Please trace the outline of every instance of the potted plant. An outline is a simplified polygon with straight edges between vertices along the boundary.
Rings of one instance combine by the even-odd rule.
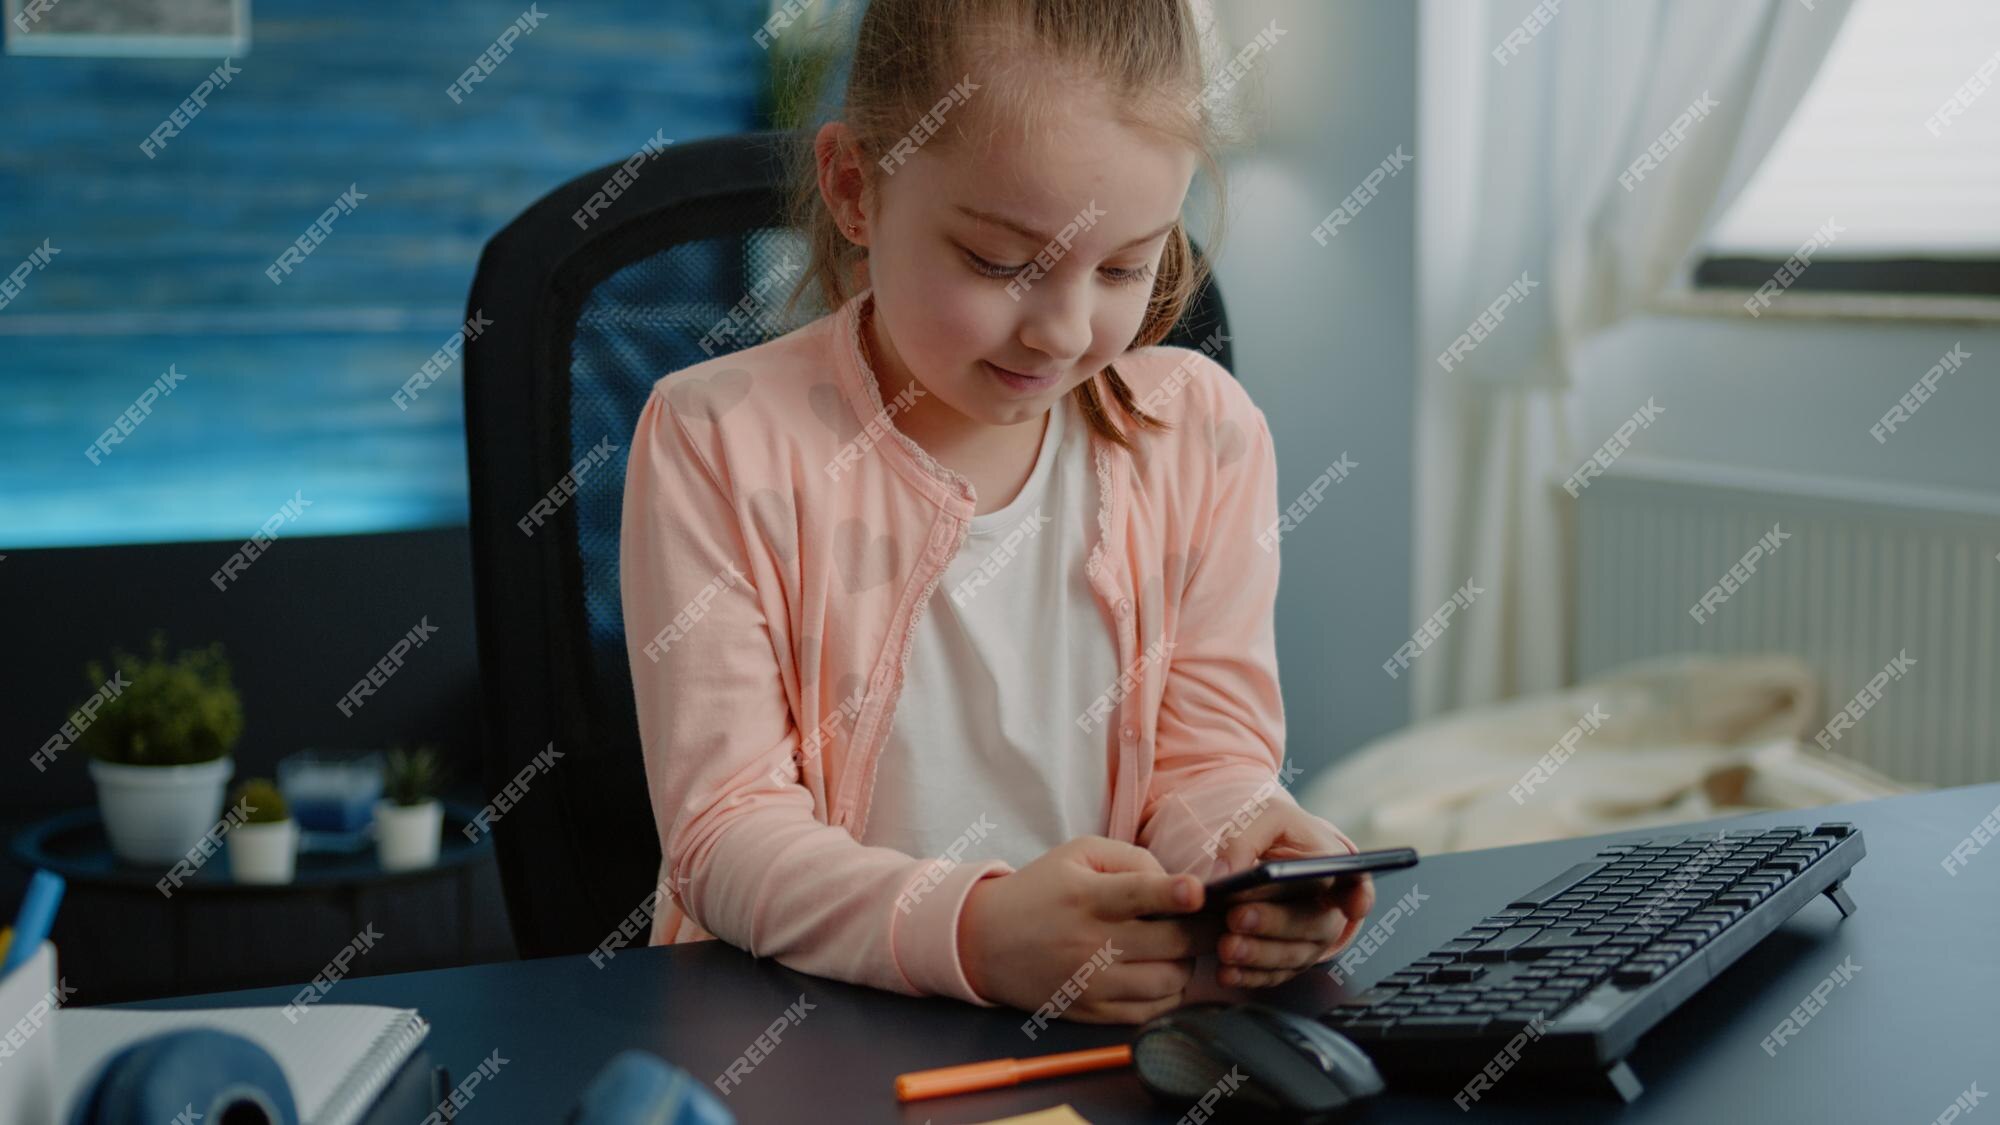
[[[241,701],[231,681],[230,667],[219,644],[166,658],[164,634],[153,634],[150,657],[142,658],[114,649],[116,676],[125,685],[75,741],[91,758],[89,768],[97,790],[99,806],[114,854],[130,863],[161,864],[181,859],[217,823],[234,763],[230,755],[243,726]],[[108,681],[101,663],[90,661],[84,673],[93,688]]]
[[[437,796],[442,779],[441,762],[435,750],[425,745],[407,752],[399,748],[390,750],[384,775],[384,796],[375,806],[376,837],[379,862],[385,870],[406,870],[431,866],[437,861],[442,835],[442,806]]]
[[[277,786],[268,779],[259,778],[248,781],[236,790],[231,806],[233,827],[228,833],[228,849],[232,879],[239,883],[282,884],[291,882],[294,877],[299,828]]]

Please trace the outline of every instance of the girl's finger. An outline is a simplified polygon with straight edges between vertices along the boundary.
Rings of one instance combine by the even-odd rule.
[[[1065,1013],[1065,1017],[1075,1022],[1098,1024],[1140,1024],[1181,1006],[1184,998],[1177,996],[1148,1001],[1130,1000],[1109,1000],[1088,1005],[1078,1004]]]
[[[1137,962],[1118,965],[1091,989],[1105,1002],[1121,1000],[1147,1002],[1179,997],[1193,978],[1194,963],[1191,959]]]
[[[1349,921],[1331,943],[1335,951],[1342,949],[1359,934],[1363,921],[1375,903],[1375,892],[1372,880],[1365,876],[1360,885],[1337,892],[1337,901],[1342,912]]]
[[[1228,987],[1247,988],[1264,988],[1276,986],[1298,975],[1298,970],[1260,970],[1224,965],[1218,969],[1218,983]]]
[[[1340,882],[1334,889],[1333,902],[1350,918],[1363,918],[1370,912],[1376,900],[1375,887],[1371,876],[1364,874],[1356,880]]]
[[[1228,915],[1229,930],[1250,936],[1315,942],[1323,945],[1335,939],[1347,924],[1347,915],[1328,899],[1288,903],[1266,902],[1247,904],[1232,908]]]
[[[1314,963],[1326,947],[1324,942],[1255,938],[1233,933],[1225,936],[1219,944],[1218,954],[1224,965],[1248,969],[1299,969]]]

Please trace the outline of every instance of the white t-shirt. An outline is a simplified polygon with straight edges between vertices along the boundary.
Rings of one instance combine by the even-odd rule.
[[[1118,666],[1110,622],[1088,584],[1085,568],[1098,506],[1087,422],[1067,395],[1052,411],[1036,462],[1018,496],[1000,510],[972,517],[964,542],[936,586],[916,626],[902,688],[879,764],[862,843],[892,847],[918,858],[939,857],[964,837],[957,860],[1000,858],[1018,868],[1077,835],[1102,835],[1108,822],[1109,741],[1101,729],[1085,733],[1075,721],[1117,679]]]

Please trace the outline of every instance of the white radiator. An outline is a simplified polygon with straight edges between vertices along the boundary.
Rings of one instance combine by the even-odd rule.
[[[1729,654],[1787,651],[1804,659],[1818,672],[1828,715],[1848,704],[1878,672],[1904,652],[1913,663],[1829,748],[1905,781],[1951,786],[2000,779],[2000,503],[1984,495],[1744,473],[1627,457],[1584,489],[1577,502],[1576,674],[1580,679],[1636,659],[1678,652]],[[1760,540],[1773,544],[1725,600],[1712,599],[1699,622],[1691,611]],[[1771,538],[1774,525],[1789,539]]]

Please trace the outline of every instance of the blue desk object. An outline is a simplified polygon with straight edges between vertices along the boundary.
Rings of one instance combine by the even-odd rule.
[[[18,965],[27,961],[39,950],[51,927],[65,887],[63,877],[51,871],[36,870],[31,880],[12,927],[12,937],[4,958],[0,960],[0,976],[10,972]]]
[[[1422,867],[1378,878],[1378,905],[1420,887],[1424,899],[1342,987],[1320,972],[1253,995],[1261,1001],[1313,1014],[1388,975],[1544,879],[1613,842],[1706,829],[1847,820],[1864,830],[1870,853],[1847,882],[1859,912],[1846,920],[1825,900],[1805,908],[1657,1027],[1629,1058],[1646,1090],[1630,1107],[1597,1097],[1537,1095],[1479,1105],[1480,1120],[1536,1122],[1877,1122],[1934,1120],[1976,1079],[1988,1090],[2000,1055],[2000,955],[2000,847],[1988,845],[1947,872],[1943,862],[2000,803],[2000,783],[1656,830],[1425,857]],[[593,1075],[621,1049],[648,1049],[710,1084],[801,996],[812,1006],[722,1099],[740,1121],[886,1122],[984,1121],[1068,1102],[1094,1125],[1174,1121],[1187,1109],[1153,1105],[1129,1071],[1109,1071],[907,1106],[894,1101],[892,1078],[902,1072],[976,1060],[1128,1042],[1132,1029],[1056,1023],[1029,1045],[1019,1029],[1024,1013],[891,994],[797,973],[719,942],[621,950],[599,968],[582,955],[343,981],[335,1001],[417,1007],[433,1025],[426,1053],[464,1076],[497,1048],[510,1062],[455,1119],[465,1124],[560,1120]],[[1774,1057],[1759,1045],[1835,966],[1851,957],[1861,971]],[[1371,1106],[1365,1121],[1464,1123],[1468,1118],[1447,1098],[1390,1094]],[[150,1002],[137,1007],[212,1007],[284,1003],[294,989],[278,988]],[[1253,994],[1213,986],[1213,960],[1203,962],[1193,999],[1242,999]],[[429,1064],[418,1060],[398,1079],[415,1085]]]

